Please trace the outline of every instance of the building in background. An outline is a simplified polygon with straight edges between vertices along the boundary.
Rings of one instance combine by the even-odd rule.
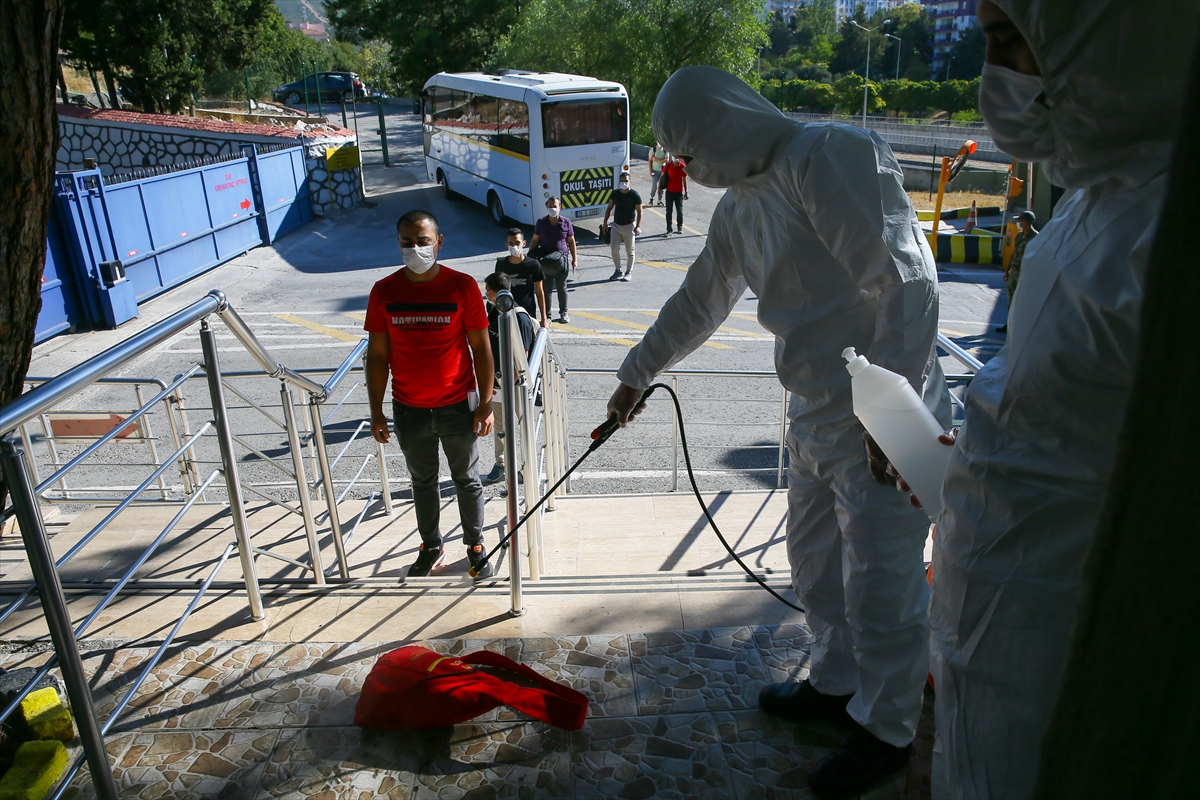
[[[302,22],[296,23],[288,22],[287,27],[298,30],[308,37],[316,41],[322,41],[328,39],[329,37],[324,23],[316,23]]]
[[[940,79],[945,75],[947,58],[952,47],[964,31],[976,25],[976,0],[920,0],[929,17],[932,37],[932,49],[931,72],[934,79]]]

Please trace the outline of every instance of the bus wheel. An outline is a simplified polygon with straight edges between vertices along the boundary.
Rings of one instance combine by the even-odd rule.
[[[489,193],[488,200],[488,208],[491,214],[493,220],[496,225],[501,226],[505,226],[505,215],[501,200],[494,191]]]
[[[443,171],[439,169],[437,175],[437,182],[442,188],[443,195],[446,200],[453,200],[455,197],[455,193],[451,188],[447,177]]]

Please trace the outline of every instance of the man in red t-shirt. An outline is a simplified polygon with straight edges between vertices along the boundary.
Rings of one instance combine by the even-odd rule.
[[[681,234],[683,222],[682,204],[684,200],[688,199],[687,186],[687,174],[684,163],[673,154],[669,154],[669,159],[663,170],[663,177],[666,183],[666,235],[673,233],[671,223],[672,209],[674,208],[677,219],[675,233]]]
[[[417,559],[407,572],[410,577],[424,576],[445,560],[439,524],[438,443],[444,451],[456,489],[464,540],[471,565],[480,568],[478,579],[492,576],[483,542],[484,498],[478,471],[478,438],[489,434],[493,426],[492,400],[494,367],[488,334],[488,317],[475,279],[436,262],[443,242],[436,218],[424,211],[409,211],[397,223],[398,238],[405,267],[376,283],[370,292],[364,328],[369,332],[366,373],[373,437],[382,444],[389,441],[389,426],[382,407],[389,371],[392,376],[393,416],[397,435],[411,478],[417,525],[422,541]]]

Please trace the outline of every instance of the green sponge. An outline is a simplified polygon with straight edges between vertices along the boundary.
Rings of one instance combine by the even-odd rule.
[[[17,751],[12,766],[0,781],[0,800],[42,800],[67,770],[68,754],[63,744],[56,740],[26,742]]]
[[[47,687],[32,692],[22,701],[21,706],[24,718],[36,738],[41,740],[54,739],[69,741],[75,737],[71,713],[63,704],[55,688]]]

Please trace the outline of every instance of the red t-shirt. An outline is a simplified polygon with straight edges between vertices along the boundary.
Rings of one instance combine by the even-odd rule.
[[[441,265],[439,274],[427,283],[414,283],[407,279],[405,268],[377,282],[370,293],[364,327],[366,331],[374,333],[386,332],[389,336],[393,399],[403,404],[420,408],[439,408],[463,401],[476,385],[472,356],[467,336],[467,331],[488,329],[488,318],[477,283],[472,277]]]
[[[684,192],[683,178],[687,175],[686,170],[682,162],[677,161],[675,162],[669,162],[664,166],[663,173],[666,178],[666,191],[681,194]]]

